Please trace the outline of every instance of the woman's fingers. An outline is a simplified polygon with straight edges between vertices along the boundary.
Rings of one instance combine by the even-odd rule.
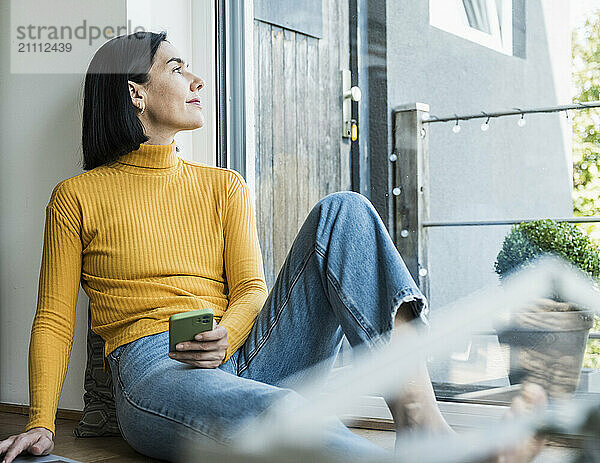
[[[16,438],[16,436],[11,436],[6,439],[0,442],[0,456],[11,446],[13,442]]]
[[[171,358],[182,361],[184,360],[201,361],[213,361],[222,359],[218,351],[203,352],[197,351],[193,351],[189,352],[182,352],[170,353]]]
[[[203,341],[216,341],[226,337],[227,336],[227,332],[225,328],[219,325],[217,325],[213,330],[200,333],[196,335],[196,339],[200,338]]]
[[[35,455],[47,455],[51,452],[54,447],[54,442],[45,436],[41,436],[38,441],[29,447],[29,452]]]
[[[183,362],[198,368],[209,369],[213,369],[218,367],[220,365],[220,361],[216,360],[212,361],[189,361]]]
[[[54,447],[54,444],[51,431],[44,428],[33,428],[28,431],[17,435],[11,436],[0,443],[0,457],[4,454],[2,461],[10,463],[20,454],[25,451],[37,455],[46,455],[50,453]]]
[[[43,436],[41,436],[36,440],[38,441],[32,442],[29,446],[29,452],[35,455],[39,455],[42,451],[42,447],[40,443],[40,440],[42,440]]]
[[[176,360],[201,368],[215,368],[219,366],[226,355],[229,344],[227,338],[227,330],[223,327],[217,325],[210,331],[200,333],[195,336],[195,341],[188,341],[177,344],[175,352],[169,352],[169,357]]]
[[[219,349],[220,347],[218,343],[214,341],[207,342],[187,341],[181,343],[177,345],[177,352],[184,351],[211,351]]]
[[[3,461],[6,463],[10,463],[20,454],[28,448],[32,444],[34,440],[37,441],[37,436],[28,436],[23,434],[16,437],[11,446],[7,449],[6,454]]]
[[[187,341],[179,343],[176,347],[177,351],[211,351],[218,350],[227,349],[228,345],[228,342],[226,338],[226,332],[225,328],[222,328],[223,332],[225,332],[225,336],[221,336],[215,339],[207,339],[203,336],[202,341]],[[204,336],[207,332],[206,332],[201,334]]]
[[[204,341],[200,342],[194,341],[188,341],[177,344],[176,348],[176,352],[195,351],[204,351],[206,352],[227,349],[228,345],[227,340],[221,339],[217,341]]]

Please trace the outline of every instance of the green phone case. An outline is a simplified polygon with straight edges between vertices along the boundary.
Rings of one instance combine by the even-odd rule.
[[[209,308],[185,312],[172,315],[169,319],[169,352],[176,352],[175,346],[181,342],[194,340],[195,335],[202,332],[212,330],[213,326],[213,310]]]

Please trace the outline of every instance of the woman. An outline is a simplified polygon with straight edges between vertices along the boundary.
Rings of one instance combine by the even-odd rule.
[[[77,294],[80,283],[90,298],[93,330],[106,340],[105,352],[112,372],[119,427],[127,442],[142,454],[171,461],[181,457],[183,435],[198,441],[230,444],[234,431],[245,420],[266,410],[274,401],[284,396],[302,400],[293,389],[293,374],[321,362],[332,365],[344,334],[353,346],[364,345],[376,350],[381,340],[388,341],[394,325],[415,319],[426,321],[426,301],[415,284],[373,206],[365,197],[349,191],[328,195],[316,204],[299,231],[270,295],[267,291],[250,195],[243,178],[236,171],[185,161],[176,155],[175,133],[203,127],[203,114],[198,94],[205,83],[190,71],[164,33],[138,33],[109,40],[94,54],[85,79],[82,141],[85,172],[56,185],[46,209],[46,221],[37,310],[32,329],[30,348],[30,417],[24,433],[0,442],[0,452],[8,463],[23,450],[37,455],[50,453],[53,447],[54,416],[66,371],[73,334]],[[398,428],[417,426],[448,433],[449,429],[438,410],[426,369],[422,369],[412,388],[388,401]],[[214,309],[215,327],[168,355],[168,319],[172,314],[207,307]],[[334,454],[354,456],[384,454],[383,450],[349,431],[341,422],[337,422],[325,440]]]

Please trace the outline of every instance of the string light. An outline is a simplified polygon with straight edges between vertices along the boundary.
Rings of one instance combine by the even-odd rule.
[[[521,108],[514,107],[511,109],[521,112],[521,118],[517,121],[517,125],[520,127],[524,127],[526,124],[526,122],[524,118],[525,113],[524,112],[523,113]]]
[[[487,118],[486,122],[481,125],[481,130],[485,132],[486,131],[490,128],[489,127],[490,116],[489,116],[484,112],[481,113],[488,117]]]
[[[574,100],[574,104],[549,107],[534,108],[528,109],[512,108],[514,111],[499,111],[490,114],[482,111],[476,114],[471,114],[459,116],[455,113],[453,117],[452,116],[438,117],[429,113],[423,116],[423,125],[430,123],[456,121],[451,130],[456,134],[461,131],[460,121],[466,121],[479,118],[486,118],[485,122],[480,126],[482,131],[488,131],[490,127],[490,119],[493,117],[499,117],[516,115],[521,114],[516,124],[520,127],[526,126],[525,114],[536,113],[553,113],[564,112],[568,125],[573,123],[569,113],[570,110],[577,110],[595,108],[600,108],[600,100],[593,101],[581,102]]]
[[[453,133],[458,134],[461,130],[461,128],[459,124],[458,116],[455,113],[456,119],[456,123],[453,128]]]

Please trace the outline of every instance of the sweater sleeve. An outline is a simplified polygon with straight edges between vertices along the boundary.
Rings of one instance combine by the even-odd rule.
[[[56,187],[46,211],[43,246],[38,288],[37,309],[32,325],[29,349],[29,380],[30,412],[25,431],[35,427],[43,427],[55,433],[55,417],[62,386],[65,378],[73,340],[75,320],[75,311],[81,275],[82,251],[79,222],[74,214],[64,207],[68,199],[61,199]]]
[[[239,173],[232,171],[234,175],[230,184],[226,208],[223,221],[224,235],[224,264],[229,293],[229,299],[228,306],[219,324],[227,329],[229,346],[224,361],[225,363],[246,340],[258,315],[268,296],[259,241],[255,221],[254,211],[249,190],[243,178]]]

